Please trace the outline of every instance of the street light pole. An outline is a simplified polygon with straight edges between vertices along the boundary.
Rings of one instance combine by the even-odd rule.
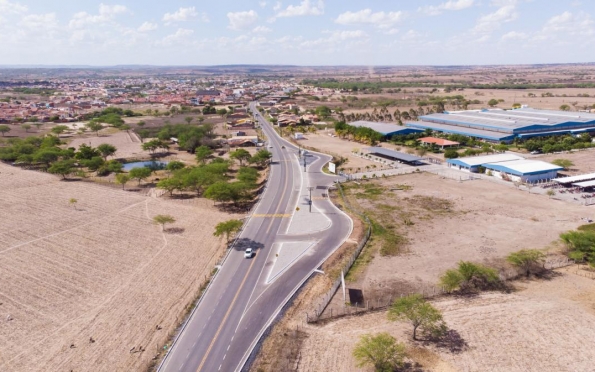
[[[312,206],[312,190],[315,188],[311,186],[309,188],[308,186],[309,194],[309,211],[311,214]]]
[[[306,172],[306,164],[307,166],[306,162],[306,158],[304,155],[303,160],[304,172]]]

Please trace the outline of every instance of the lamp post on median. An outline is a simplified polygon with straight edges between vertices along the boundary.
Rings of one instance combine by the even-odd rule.
[[[309,213],[311,213],[312,205],[312,190],[315,188],[311,186],[309,188],[308,186],[309,194]]]
[[[307,163],[306,162],[306,158],[304,154],[303,160],[304,172],[306,172],[306,167]]]

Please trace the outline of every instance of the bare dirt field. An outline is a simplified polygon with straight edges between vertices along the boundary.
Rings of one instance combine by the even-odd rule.
[[[595,340],[595,281],[559,270],[560,276],[548,281],[516,282],[519,291],[512,294],[485,293],[473,298],[442,297],[432,303],[443,312],[447,325],[458,332],[467,343],[467,350],[455,354],[431,345],[421,348],[422,344],[411,341],[411,328],[406,324],[387,321],[386,312],[375,313],[346,318],[321,326],[305,326],[305,335],[298,371],[373,371],[357,368],[351,353],[361,334],[388,332],[402,342],[406,342],[414,361],[420,364],[426,370],[447,372],[454,371],[570,371],[592,371],[595,351],[591,346]]]
[[[207,200],[164,200],[84,182],[64,182],[51,175],[23,170],[0,164],[0,207],[3,217],[0,221],[0,342],[4,346],[0,352],[0,371],[145,371],[156,353],[161,350],[183,315],[185,307],[193,300],[218,259],[224,252],[221,241],[212,235],[216,223],[239,216],[221,213]],[[171,214],[177,221],[168,227],[177,229],[164,232],[151,221],[156,214]],[[75,205],[68,202],[71,198],[78,199]]]
[[[392,257],[375,254],[369,265],[359,277],[358,283],[365,291],[385,286],[394,281],[406,283],[415,288],[435,284],[441,274],[461,260],[488,262],[500,259],[512,252],[520,249],[553,247],[552,243],[558,240],[560,233],[573,229],[582,224],[581,218],[593,215],[594,211],[586,207],[549,198],[484,180],[468,181],[462,183],[426,173],[397,176],[380,180],[364,182],[361,187],[368,185],[377,185],[384,191],[378,197],[370,196],[358,186],[348,190],[349,198],[356,207],[366,212],[408,240],[401,250],[405,253]],[[407,185],[410,190],[389,191],[399,185]]]
[[[119,131],[110,135],[100,134],[100,136],[90,135],[73,139],[68,145],[69,147],[73,147],[77,149],[80,145],[85,144],[96,147],[102,144],[110,144],[116,147],[117,151],[114,157],[117,158],[146,158],[150,157],[150,153],[142,149],[140,140],[133,132]]]
[[[561,154],[549,154],[539,155],[534,158],[537,160],[541,160],[545,161],[550,162],[556,159],[566,159],[570,160],[575,164],[567,171],[563,171],[562,173],[571,175],[575,175],[595,172],[595,149],[586,149],[588,150],[574,151],[570,152]]]

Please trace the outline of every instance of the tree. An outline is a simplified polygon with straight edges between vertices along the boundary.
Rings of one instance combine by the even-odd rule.
[[[201,146],[197,148],[196,148],[195,152],[196,160],[200,163],[204,165],[205,164],[207,159],[211,156],[213,152],[209,147],[205,146]]]
[[[50,164],[58,160],[62,154],[62,150],[58,148],[54,147],[48,148],[43,148],[38,151],[33,155],[33,159],[35,162],[42,163],[49,167]]]
[[[450,292],[459,289],[464,292],[487,289],[493,286],[499,282],[499,277],[496,270],[483,265],[470,262],[460,261],[457,268],[448,270],[440,277],[440,285],[442,285],[446,291]]]
[[[409,321],[413,327],[413,339],[417,341],[417,331],[419,327],[425,333],[436,335],[445,331],[445,326],[442,315],[439,310],[435,308],[419,294],[414,294],[397,299],[389,308],[388,315],[389,320],[398,321]]]
[[[4,137],[6,133],[10,132],[11,130],[11,128],[9,126],[5,125],[0,125],[0,132],[2,135]]]
[[[353,351],[353,355],[357,361],[357,366],[361,368],[371,364],[377,372],[391,372],[403,366],[406,355],[404,344],[397,343],[395,338],[387,333],[380,333],[376,335],[365,334],[361,336],[359,341]]]
[[[133,179],[137,179],[138,181],[139,186],[141,182],[141,181],[147,178],[151,175],[152,172],[150,168],[144,167],[134,167],[136,168],[132,168],[129,172],[129,176]]]
[[[124,189],[126,184],[131,178],[128,174],[124,173],[119,173],[121,174],[116,174],[115,180],[117,184],[121,184],[122,186],[123,191]]]
[[[180,178],[176,177],[173,177],[169,178],[161,179],[157,184],[157,188],[163,189],[169,192],[172,197],[175,190],[181,190],[183,187],[183,180]]]
[[[272,153],[267,150],[262,149],[262,150],[257,151],[257,153],[249,159],[250,163],[255,163],[259,165],[260,167],[264,167],[269,160],[272,156]]]
[[[551,163],[557,165],[561,167],[565,170],[569,170],[574,164],[571,160],[565,159],[556,159],[551,162]]]
[[[97,149],[105,160],[107,160],[107,157],[114,155],[117,151],[116,147],[110,144],[102,144],[97,147]]]
[[[171,161],[166,165],[165,169],[170,172],[176,171],[177,170],[182,169],[186,166],[185,165],[183,162],[173,160],[175,161]]]
[[[137,124],[137,126],[142,128],[143,127],[146,125],[145,121],[139,121]]]
[[[33,126],[34,124],[39,132],[40,128],[43,126],[43,123],[42,123],[37,122],[33,124]]]
[[[131,126],[127,124],[123,124],[125,125],[121,125],[120,128],[122,130],[128,132],[131,130]]]
[[[51,132],[57,135],[59,135],[63,133],[69,129],[67,126],[63,125],[57,125],[51,129]]]
[[[230,241],[230,237],[238,231],[242,227],[243,223],[241,220],[234,219],[234,220],[225,221],[220,223],[216,225],[215,229],[214,236],[219,237],[225,235],[226,239],[226,243]]]
[[[595,231],[585,230],[587,231],[571,231],[561,234],[560,237],[569,250],[568,254],[571,259],[581,261],[586,261],[593,267],[595,267]]]
[[[93,121],[91,121],[85,125],[88,129],[94,132],[96,132],[96,135],[99,136],[99,131],[103,129],[104,127],[101,123]]]
[[[243,149],[237,149],[229,154],[230,158],[239,160],[240,166],[243,166],[244,161],[248,161],[251,157],[251,155],[247,150]]]
[[[185,117],[185,120],[187,124],[189,124],[193,121],[193,117]]]
[[[552,189],[548,189],[546,193],[550,199],[554,196],[556,195],[556,191]]]
[[[242,182],[244,183],[253,185],[257,182],[259,175],[258,171],[256,169],[249,167],[241,167],[238,172],[237,175],[237,179]]]
[[[566,104],[561,105],[559,108],[561,111],[570,111],[570,106]]]
[[[545,258],[545,254],[539,250],[533,249],[525,249],[509,254],[506,258],[507,261],[525,272],[527,277],[529,277],[532,269],[542,263]]]
[[[62,161],[57,161],[52,164],[48,169],[48,172],[54,174],[58,174],[62,176],[64,180],[65,179],[67,178],[66,176],[72,173],[74,168],[75,163],[74,160],[60,160]]]
[[[76,198],[70,198],[69,200],[69,204],[73,206],[76,211],[76,205],[78,201]]]
[[[496,99],[491,99],[488,101],[488,105],[491,107],[494,107],[498,105],[499,101]]]
[[[223,181],[219,181],[211,185],[205,190],[204,195],[205,198],[213,200],[215,202],[223,202],[232,201],[234,198],[234,191],[232,186],[227,182]]]
[[[173,223],[176,221],[174,217],[170,215],[156,215],[153,219],[154,223],[162,226],[162,231],[164,231],[165,227],[165,225],[169,223]]]
[[[22,127],[21,128],[25,130],[28,133],[32,126],[29,124],[24,124],[20,126]]]
[[[458,158],[459,154],[455,149],[447,149],[446,151],[445,149],[444,156],[447,160],[448,159]]]

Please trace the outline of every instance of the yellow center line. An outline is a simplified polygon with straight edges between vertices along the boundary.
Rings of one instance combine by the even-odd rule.
[[[280,200],[281,201],[283,200],[287,190],[288,178],[290,177],[286,177],[290,174],[287,174],[285,178],[284,183],[283,192],[281,197]],[[266,232],[268,234],[270,231],[273,225],[272,220],[271,223],[269,226],[269,227]],[[276,212],[279,212],[279,208],[278,208]],[[276,213],[274,214],[278,214],[280,213]]]
[[[291,217],[291,214],[254,214],[253,217],[258,218],[287,218]]]
[[[207,358],[223,327],[229,315],[232,310],[235,303],[247,279],[249,274],[251,271],[253,266],[256,261],[257,260],[253,259],[247,272],[244,278],[227,311],[219,327],[208,348],[197,370],[197,372],[201,370],[205,363]]]

